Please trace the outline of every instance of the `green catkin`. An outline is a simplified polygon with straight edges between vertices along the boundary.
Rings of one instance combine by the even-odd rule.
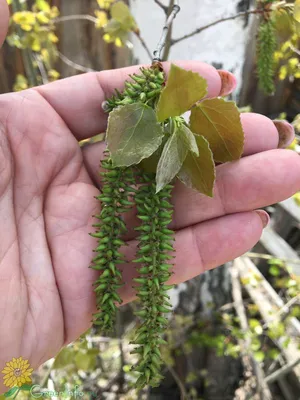
[[[165,77],[158,67],[152,68],[140,68],[141,73],[131,75],[131,81],[127,81],[125,84],[125,90],[121,94],[117,89],[114,96],[107,100],[106,105],[106,110],[109,112],[118,106],[140,102],[147,103],[150,107],[154,107],[158,97],[163,87],[165,81]]]
[[[131,208],[133,203],[130,199],[134,191],[133,186],[135,182],[134,173],[132,168],[113,168],[110,158],[102,161],[102,166],[105,171],[101,173],[103,182],[102,194],[96,198],[101,201],[101,214],[94,216],[101,221],[93,226],[98,229],[91,235],[98,239],[98,245],[95,251],[96,254],[92,262],[91,268],[101,272],[101,274],[94,284],[98,311],[94,316],[94,324],[99,326],[102,331],[107,332],[112,330],[115,323],[117,308],[116,303],[121,304],[121,300],[117,292],[122,285],[122,274],[117,266],[125,261],[120,249],[124,244],[121,238],[127,230],[123,220],[123,214]]]
[[[117,266],[125,261],[120,249],[125,244],[121,238],[127,230],[122,215],[132,207],[133,203],[130,199],[135,190],[133,188],[135,181],[134,172],[133,168],[117,168],[112,166],[112,161],[108,158],[102,161],[102,166],[105,171],[101,173],[103,182],[102,193],[98,198],[101,203],[101,214],[94,216],[101,221],[93,226],[98,229],[91,235],[98,239],[98,245],[95,251],[96,255],[92,261],[91,269],[92,268],[102,273],[94,284],[98,311],[94,316],[94,324],[99,326],[102,331],[107,332],[112,330],[115,323],[117,309],[116,302],[121,304],[121,300],[118,294],[118,290],[122,285],[122,275]],[[147,69],[142,67],[139,74],[135,74],[131,76],[131,81],[125,82],[125,90],[121,94],[117,89],[115,95],[106,101],[105,106],[105,111],[110,112],[116,107],[137,102],[145,102],[150,106],[154,107],[165,82],[165,77],[158,64]]]
[[[136,385],[140,389],[146,385],[157,386],[162,378],[160,374],[161,356],[159,346],[165,343],[162,337],[168,323],[165,314],[171,311],[171,306],[167,292],[172,286],[164,284],[170,279],[172,266],[167,262],[173,258],[170,252],[174,251],[173,245],[174,237],[173,231],[166,228],[172,220],[173,207],[170,202],[173,185],[168,185],[161,191],[156,193],[155,175],[142,174],[142,183],[136,194],[136,199],[138,204],[138,217],[142,222],[137,229],[140,233],[136,262],[142,263],[137,272],[139,277],[135,279],[137,286],[137,296],[141,299],[142,309],[135,314],[142,319],[142,323],[138,329],[133,343],[139,345],[133,352],[139,355],[139,360],[133,371],[140,373]]]
[[[261,89],[263,89],[265,93],[269,94],[273,94],[275,90],[274,80],[275,74],[274,52],[275,52],[277,43],[276,38],[276,33],[273,21],[270,18],[269,20],[262,22],[259,28],[258,36],[257,51],[257,69],[259,81],[259,85]]]

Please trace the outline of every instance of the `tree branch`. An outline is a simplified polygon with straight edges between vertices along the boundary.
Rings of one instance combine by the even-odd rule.
[[[296,359],[296,360],[282,367],[281,369],[277,370],[265,378],[265,382],[269,384],[270,384],[276,381],[280,378],[285,375],[291,371],[300,363],[300,359]]]
[[[153,54],[154,54],[153,62],[158,61],[162,61],[161,54],[163,49],[164,49],[169,30],[173,22],[180,10],[179,2],[178,0],[174,0],[174,3],[173,8],[165,24],[161,38]]]
[[[160,0],[154,0],[154,1],[165,13],[166,15],[168,11],[168,7],[163,4],[162,4]]]
[[[67,65],[79,71],[84,72],[94,72],[96,71],[92,69],[81,65],[74,62],[67,57],[65,55],[58,51],[59,58]]]
[[[53,23],[58,24],[56,23],[61,23],[69,21],[80,20],[86,20],[95,23],[97,23],[97,18],[94,17],[90,15],[83,15],[80,14],[76,15],[72,15],[60,17],[58,17],[52,20]]]
[[[266,11],[265,10],[259,9],[260,10],[256,9],[254,10],[250,10],[243,12],[241,12],[235,15],[227,17],[225,17],[203,26],[197,29],[192,32],[181,37],[176,39],[171,40],[171,45],[174,45],[195,35],[196,35],[209,28],[223,22],[236,19],[242,17],[253,14],[262,14]]]
[[[146,51],[150,59],[151,60],[152,60],[152,56],[151,52],[143,38],[141,36],[139,30],[138,32],[134,32],[136,36],[139,40],[143,47]]]

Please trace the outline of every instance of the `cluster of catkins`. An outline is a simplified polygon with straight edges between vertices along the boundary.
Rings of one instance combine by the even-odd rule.
[[[95,250],[96,255],[90,267],[101,272],[94,289],[96,294],[98,311],[94,316],[94,324],[99,325],[104,332],[113,329],[117,308],[116,303],[122,303],[117,291],[123,285],[122,276],[119,265],[129,261],[123,256],[126,245],[123,239],[127,229],[125,214],[135,205],[140,224],[136,229],[139,233],[136,259],[132,261],[138,264],[137,275],[135,279],[137,295],[141,303],[141,309],[135,313],[141,322],[133,342],[137,346],[133,352],[138,355],[139,360],[134,368],[139,374],[136,386],[141,388],[148,384],[152,386],[157,386],[162,378],[159,372],[161,363],[160,345],[165,343],[162,337],[168,322],[164,314],[170,312],[171,306],[167,292],[172,287],[166,284],[170,277],[172,265],[169,261],[174,257],[169,253],[174,251],[173,246],[173,232],[167,228],[172,219],[172,206],[170,202],[173,185],[168,185],[157,194],[156,189],[155,174],[144,172],[139,166],[126,168],[114,168],[108,154],[106,158],[102,163],[103,172],[101,173],[103,180],[102,194],[97,198],[101,201],[101,214],[95,217],[100,221],[95,226],[96,232],[92,235],[98,239],[98,246]],[[154,108],[164,85],[165,77],[159,64],[154,65],[149,69],[142,68],[141,73],[131,76],[131,81],[125,83],[126,88],[123,93],[118,92],[106,102],[106,111],[111,111],[116,107],[137,102],[145,103]]]

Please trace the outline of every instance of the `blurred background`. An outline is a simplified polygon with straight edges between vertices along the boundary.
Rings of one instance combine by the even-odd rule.
[[[271,216],[271,223],[256,246],[248,253],[236,260],[178,286],[171,293],[174,310],[166,336],[167,344],[162,349],[164,362],[163,373],[165,378],[160,387],[137,392],[132,386],[135,377],[129,367],[135,360],[130,342],[138,322],[133,314],[139,303],[121,307],[114,337],[105,337],[94,327],[88,332],[39,369],[34,375],[34,381],[47,391],[47,398],[146,400],[182,399],[201,400],[253,399],[300,400],[300,192],[292,198],[266,208]],[[112,12],[113,0],[8,0],[12,12],[8,37],[0,53],[0,93],[21,90],[77,74],[151,62],[151,54],[159,39],[165,19],[173,5],[173,1],[141,0],[123,1],[122,13]],[[299,1],[205,0],[183,0],[181,10],[169,34],[163,59],[190,59],[199,60],[233,72],[238,80],[238,89],[232,96],[242,111],[254,111],[275,119],[285,118],[295,126],[297,137],[290,147],[299,154],[300,106],[300,53],[299,49],[300,21]],[[262,90],[256,68],[259,25],[271,14],[274,20],[277,44],[274,53],[274,95],[268,95]],[[26,391],[18,394],[18,399],[32,398]],[[99,136],[88,141],[103,140],[103,135]]]

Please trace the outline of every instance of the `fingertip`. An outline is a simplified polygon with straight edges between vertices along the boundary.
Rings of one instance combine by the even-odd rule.
[[[261,221],[263,228],[266,228],[268,225],[270,221],[270,217],[268,213],[266,211],[262,210],[256,210],[255,212],[259,217]]]
[[[262,152],[278,148],[279,139],[278,131],[275,126],[272,120],[265,116],[261,114],[255,113],[241,113],[241,120],[243,128],[245,135],[244,156]]]
[[[219,70],[217,71],[221,79],[221,88],[219,96],[221,96],[223,97],[228,95],[232,93],[235,89],[237,85],[237,80],[235,76],[230,72],[225,70]]]
[[[9,20],[9,11],[8,7],[7,2],[6,0],[0,0],[0,47],[1,47],[5,39],[8,28]]]

